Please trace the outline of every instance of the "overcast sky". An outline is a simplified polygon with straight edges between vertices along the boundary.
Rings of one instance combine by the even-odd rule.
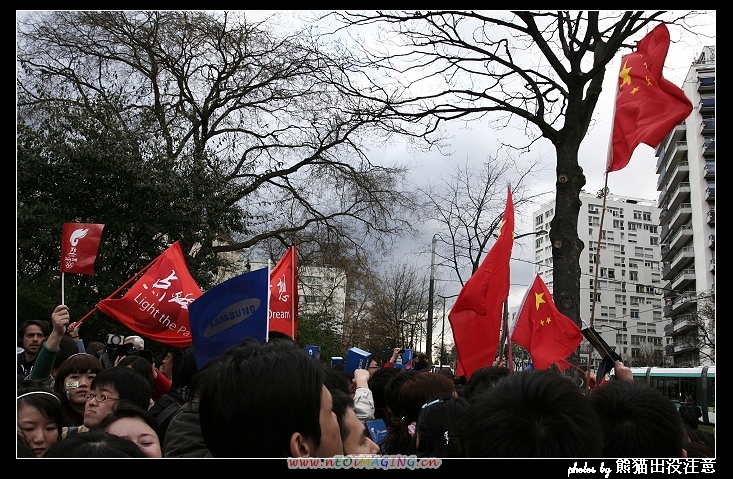
[[[579,162],[586,177],[585,191],[594,193],[604,187],[606,158],[612,125],[615,102],[616,80],[623,55],[628,54],[629,49],[619,53],[607,69],[602,93],[594,115],[596,123],[582,142],[579,153]],[[495,152],[498,147],[497,136],[502,135],[503,140],[508,131],[496,132],[479,123],[472,131],[454,128],[454,155],[449,159],[436,153],[417,156],[412,153],[405,152],[400,155],[416,166],[415,176],[429,172],[435,175],[450,175],[455,161],[465,162],[466,158],[473,158],[479,163],[485,160],[487,152]],[[627,167],[608,174],[608,187],[613,194],[648,200],[657,201],[659,193],[656,189],[657,179],[654,148],[641,144],[635,151]],[[698,57],[704,45],[715,45],[715,13],[711,11],[709,34],[713,39],[705,39],[689,36],[682,37],[681,29],[670,27],[672,41],[665,64],[664,76],[675,84],[681,86],[694,59]],[[510,264],[512,275],[512,290],[509,301],[511,307],[519,303],[534,275],[533,258],[533,236],[517,240],[513,250],[513,258],[518,258]],[[533,158],[542,158],[546,169],[546,181],[538,181],[533,187],[534,193],[547,193],[545,202],[554,200],[555,151],[550,142],[543,139],[536,144],[528,155]],[[425,231],[424,237],[413,240],[405,239],[404,250],[409,251],[428,248],[433,234],[441,231]],[[532,231],[533,211],[517,212],[516,234]],[[441,281],[449,273],[437,271],[436,278]],[[457,285],[445,294],[457,294],[461,285]],[[430,255],[425,253],[424,263],[429,267]]]

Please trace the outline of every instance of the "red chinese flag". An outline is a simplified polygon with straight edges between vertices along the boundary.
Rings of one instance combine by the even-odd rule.
[[[511,336],[511,341],[525,348],[531,355],[534,368],[540,370],[547,370],[554,362],[562,371],[570,365],[565,359],[578,347],[583,337],[581,330],[571,319],[559,312],[547,287],[540,276],[537,274],[521,305]]]
[[[179,242],[175,242],[156,259],[124,296],[118,299],[105,299],[96,304],[99,310],[131,329],[152,340],[175,347],[186,347],[192,345],[192,340],[188,308],[191,303],[203,294],[188,271]]]
[[[513,244],[514,220],[514,210],[510,187],[508,187],[506,207],[500,229],[499,237],[479,267],[462,288],[455,303],[450,312],[449,318],[461,367],[467,379],[478,369],[489,366],[493,363],[499,345],[504,303],[508,297],[510,286],[510,272],[509,263]]]
[[[296,246],[294,245],[287,251],[270,273],[269,327],[269,331],[277,331],[286,334],[297,341],[298,315],[297,271],[298,267]]]
[[[62,235],[61,256],[61,264],[60,269],[62,273],[73,273],[93,275],[94,271],[94,266],[104,226],[103,224],[75,223],[64,223]]]
[[[663,77],[662,72],[670,42],[669,32],[665,24],[659,24],[638,43],[637,51],[623,56],[619,76],[612,139],[612,150],[607,161],[606,172],[620,170],[627,165],[635,148],[642,143],[655,148],[676,125],[689,116],[692,110],[692,104],[681,89]]]

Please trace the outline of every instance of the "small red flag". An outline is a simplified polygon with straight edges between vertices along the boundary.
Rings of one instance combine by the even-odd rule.
[[[93,275],[94,271],[94,266],[104,226],[103,224],[75,223],[64,223],[62,235],[61,258],[61,264],[60,269],[62,273],[76,273],[80,274]]]
[[[459,365],[463,370],[467,379],[478,369],[492,365],[498,349],[503,313],[503,306],[509,294],[510,284],[510,272],[509,263],[513,246],[514,228],[514,209],[510,186],[507,190],[507,200],[498,238],[482,263],[462,288],[454,305],[449,314],[449,318],[459,359]]]
[[[619,76],[612,139],[612,150],[607,160],[606,172],[620,170],[628,164],[633,152],[638,145],[643,143],[655,148],[676,125],[689,116],[693,106],[681,89],[663,77],[662,72],[670,43],[669,32],[665,24],[659,24],[638,43],[637,51],[623,56]]]
[[[175,347],[186,347],[192,345],[191,329],[189,319],[188,306],[203,293],[189,273],[180,244],[177,240],[155,260],[123,297],[116,299],[107,298],[96,304],[99,310],[131,329],[152,340]]]
[[[298,267],[296,246],[292,245],[270,273],[269,327],[269,331],[277,331],[286,334],[297,341],[298,315],[298,303],[299,299],[297,287]]]
[[[525,348],[531,355],[534,368],[540,370],[547,370],[554,362],[562,371],[570,365],[565,360],[578,346],[584,337],[580,329],[571,319],[559,312],[547,287],[540,276],[536,275],[522,302],[511,333],[511,341]]]

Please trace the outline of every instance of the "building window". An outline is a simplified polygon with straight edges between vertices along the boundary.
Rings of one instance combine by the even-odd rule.
[[[642,212],[640,211],[634,210],[633,213],[633,219],[642,219]]]
[[[651,221],[651,212],[643,212],[643,218],[641,218],[645,221]]]
[[[638,271],[630,271],[629,280],[632,281],[638,281]]]
[[[630,312],[630,318],[634,319],[638,319],[639,317],[639,310],[631,309]]]
[[[535,225],[538,226],[542,225],[543,221],[543,219],[542,215],[538,216],[537,216],[535,220],[536,221]]]

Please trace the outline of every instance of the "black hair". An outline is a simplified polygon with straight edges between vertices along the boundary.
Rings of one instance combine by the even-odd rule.
[[[98,373],[91,385],[91,389],[100,389],[109,386],[113,387],[117,392],[120,398],[130,401],[137,406],[147,410],[150,404],[150,400],[152,396],[152,389],[150,384],[143,375],[136,371],[129,368],[117,366],[105,369]]]
[[[654,388],[641,382],[633,381],[614,380],[595,388],[589,396],[591,402],[599,416],[599,422],[603,430],[603,457],[680,457],[686,437],[683,422],[674,403]]]
[[[53,445],[46,451],[44,458],[147,458],[135,442],[112,434],[100,429],[92,429],[87,432],[70,435]]]
[[[601,457],[602,445],[602,432],[597,415],[587,398],[577,386],[567,378],[556,372],[544,370],[526,370],[510,374],[496,381],[493,386],[479,394],[473,396],[459,421],[457,429],[463,448],[463,457],[482,458],[556,458]]]
[[[263,344],[253,339],[249,339],[230,349],[223,355],[210,361],[197,372],[191,383],[192,392],[197,400],[202,436],[211,454],[215,457],[290,457],[290,439],[293,433],[298,432],[317,447],[321,444],[320,413],[323,388],[323,369],[305,350],[300,348],[291,340],[272,340]]]

